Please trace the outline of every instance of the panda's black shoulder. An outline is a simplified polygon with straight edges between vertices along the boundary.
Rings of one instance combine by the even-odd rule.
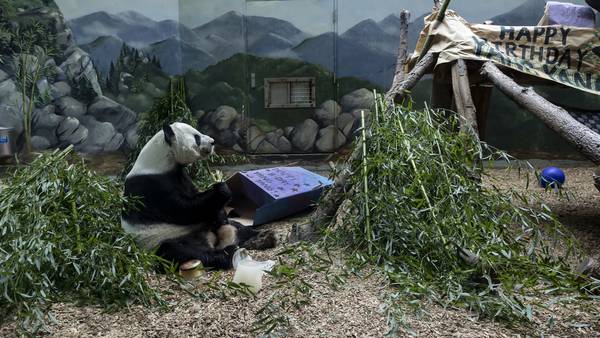
[[[134,196],[140,197],[145,196],[160,195],[172,190],[173,178],[168,174],[153,174],[151,175],[138,175],[126,178],[124,185],[124,194],[129,197]]]
[[[166,194],[176,193],[184,195],[191,195],[197,193],[197,190],[191,180],[182,167],[178,167],[170,171],[158,174],[138,175],[126,178],[124,185],[124,190],[125,196],[136,196],[140,197],[163,196]]]

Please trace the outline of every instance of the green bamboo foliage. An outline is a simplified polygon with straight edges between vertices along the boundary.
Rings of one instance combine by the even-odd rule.
[[[347,196],[355,210],[337,224],[336,230],[328,232],[336,241],[351,248],[357,256],[382,266],[405,299],[428,297],[443,303],[466,307],[478,313],[495,317],[514,318],[531,316],[531,305],[524,301],[524,294],[539,286],[564,290],[577,290],[579,286],[561,257],[552,257],[548,238],[559,238],[568,248],[567,252],[573,252],[574,243],[545,206],[533,209],[526,206],[533,202],[515,193],[506,193],[484,186],[480,178],[485,175],[484,164],[493,159],[508,159],[508,155],[490,148],[468,133],[458,133],[458,121],[435,111],[415,111],[409,108],[396,107],[372,120],[363,156],[351,163],[351,188]],[[474,254],[476,261],[464,259],[465,252]]]
[[[164,124],[171,124],[175,122],[183,122],[195,126],[193,115],[186,102],[185,87],[183,80],[172,80],[169,86],[169,91],[164,97],[156,99],[152,109],[141,116],[138,127],[138,134],[139,138],[138,147],[138,151],[160,130]]]
[[[147,275],[161,264],[160,259],[152,254],[137,248],[133,239],[122,231],[120,223],[120,212],[127,202],[122,196],[120,184],[110,179],[99,176],[87,168],[80,159],[70,158],[71,147],[61,152],[56,151],[39,157],[30,165],[18,169],[8,178],[0,196],[0,324],[16,316],[22,330],[32,333],[44,328],[47,323],[53,320],[50,308],[53,302],[73,301],[84,304],[98,304],[109,309],[134,303],[149,304],[163,304],[159,295],[147,282]]]
[[[16,75],[18,88],[21,95],[21,103],[11,102],[9,104],[19,104],[23,118],[24,150],[25,154],[29,154],[33,150],[31,142],[32,134],[32,115],[37,103],[42,104],[49,99],[49,93],[40,92],[37,85],[38,81],[42,78],[51,75],[53,69],[45,62],[50,58],[51,50],[34,44],[36,40],[36,35],[41,35],[42,25],[38,23],[23,31],[17,30],[16,37],[19,52],[14,54],[11,66]]]
[[[186,123],[197,128],[197,123],[187,103],[186,94],[185,83],[183,79],[173,79],[170,84],[169,92],[163,97],[156,99],[151,110],[141,115],[138,127],[138,134],[139,138],[136,149],[129,154],[128,161],[123,171],[123,176],[127,174],[131,169],[141,150],[144,146],[155,134],[161,130],[164,124],[171,124],[177,122]],[[217,155],[213,155],[209,160],[195,163],[188,168],[188,171],[200,189],[205,189],[214,183],[212,170],[212,166],[248,162],[245,157],[237,155],[230,155],[226,157]]]
[[[137,129],[138,135],[138,140],[136,149],[129,154],[129,157],[123,171],[123,176],[127,174],[131,169],[140,152],[147,142],[158,132],[162,129],[163,125],[178,122],[186,123],[195,126],[193,115],[186,102],[185,89],[185,85],[183,79],[173,79],[170,84],[168,93],[164,96],[155,100],[151,110],[141,114]]]

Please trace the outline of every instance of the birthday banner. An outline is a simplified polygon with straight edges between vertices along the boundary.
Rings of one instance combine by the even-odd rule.
[[[434,14],[426,18],[426,25],[418,41],[412,63],[423,47],[429,30],[435,36],[430,52],[439,53],[438,64],[448,63],[461,58],[474,60],[491,61],[527,74],[553,81],[581,90],[600,95],[600,31],[596,29],[561,26],[500,26],[469,23],[453,11],[448,11],[445,20],[434,29]]]

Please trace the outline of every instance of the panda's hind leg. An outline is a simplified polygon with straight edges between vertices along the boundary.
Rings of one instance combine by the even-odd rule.
[[[278,241],[276,236],[274,232],[270,230],[262,230],[264,231],[259,231],[256,235],[248,239],[242,244],[240,244],[240,248],[241,247],[252,250],[264,250],[274,248],[277,246]]]
[[[232,268],[232,259],[234,254],[237,249],[235,245],[228,246],[222,249],[214,249],[208,246],[205,240],[200,239],[189,236],[164,241],[159,247],[156,254],[161,257],[169,261],[179,264],[192,260],[200,260],[205,268],[228,269]]]
[[[232,225],[226,224],[218,228],[217,233],[217,242],[216,249],[223,249],[226,247],[233,245],[237,245],[239,242],[238,233],[238,229]]]
[[[277,243],[277,239],[273,231],[269,230],[257,230],[251,227],[248,227],[236,222],[232,221],[229,224],[237,229],[237,245],[244,248],[252,250],[263,250],[270,249],[276,247]]]

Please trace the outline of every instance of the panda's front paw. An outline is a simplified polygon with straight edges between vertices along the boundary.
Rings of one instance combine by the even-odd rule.
[[[226,202],[230,200],[232,196],[231,190],[229,188],[226,183],[222,182],[218,183],[216,183],[212,188],[215,195],[219,200]]]
[[[229,269],[234,268],[234,262],[233,262],[236,251],[240,248],[236,245],[230,245],[223,249],[224,252],[226,256],[227,264],[227,268]]]
[[[229,245],[223,249],[226,254],[231,257],[232,257],[239,248],[237,245]]]

